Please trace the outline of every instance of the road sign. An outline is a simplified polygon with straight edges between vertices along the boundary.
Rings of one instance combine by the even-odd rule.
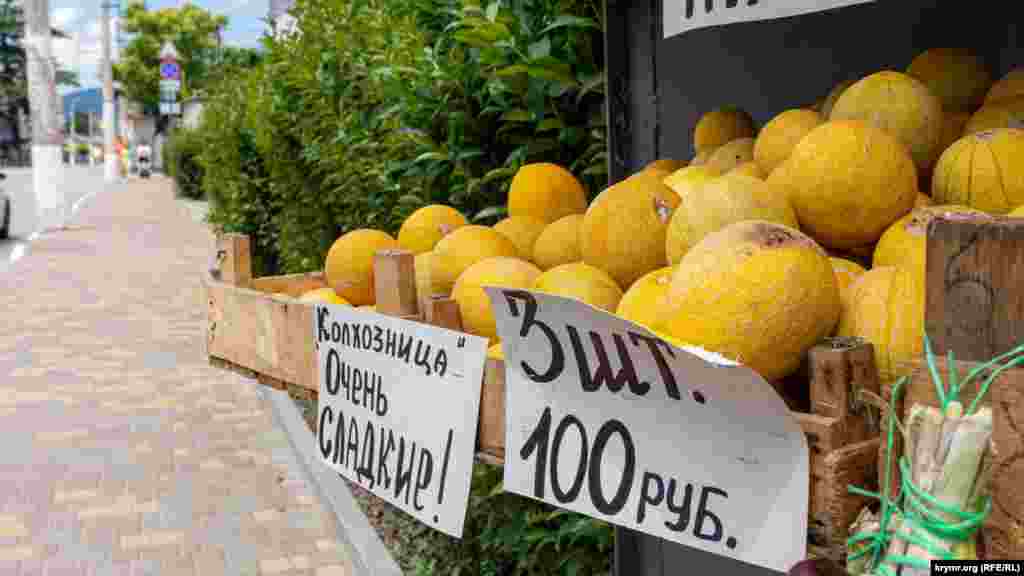
[[[160,91],[175,92],[179,91],[181,84],[180,80],[170,80],[162,79],[159,84]]]
[[[160,53],[160,59],[170,58],[177,60],[178,54],[173,44],[168,40],[163,46]]]
[[[162,59],[160,65],[160,71],[161,79],[166,80],[173,80],[180,81],[180,75],[181,71],[180,66],[175,59]]]
[[[176,102],[160,102],[160,113],[163,115],[181,115],[181,108],[180,103]]]

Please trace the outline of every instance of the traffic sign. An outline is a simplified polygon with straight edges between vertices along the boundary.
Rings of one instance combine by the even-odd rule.
[[[176,92],[180,90],[181,84],[180,80],[173,79],[175,80],[162,79],[159,84],[160,90],[168,92]]]
[[[176,60],[170,59],[162,59],[160,65],[160,74],[162,80],[169,80],[180,81],[181,70],[179,65]]]
[[[175,59],[176,61],[178,54],[173,44],[168,40],[163,46],[160,53],[160,57],[162,60],[166,58]]]

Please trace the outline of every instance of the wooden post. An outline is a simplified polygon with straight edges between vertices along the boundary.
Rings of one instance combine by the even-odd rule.
[[[485,366],[480,405],[478,444],[481,451],[498,458],[504,458],[505,440],[505,363],[503,359],[497,358],[487,358]]]
[[[462,331],[462,326],[461,317],[457,302],[452,298],[440,295],[435,295],[424,300],[423,320],[427,323],[436,326],[458,331]]]
[[[835,418],[840,421],[841,445],[867,440],[878,435],[878,416],[867,408],[858,396],[860,390],[866,390],[877,395],[879,391],[878,371],[875,366],[873,345],[859,338],[831,338],[809,350],[809,358],[811,367],[810,396],[812,414]]]
[[[216,279],[227,284],[248,288],[252,280],[250,241],[249,236],[242,234],[229,233],[221,235],[217,238],[215,261],[211,271]]]
[[[927,234],[926,302],[925,317],[926,330],[937,356],[952,350],[959,362],[985,362],[1024,343],[1024,219],[975,220],[947,215],[931,221]],[[1024,558],[1024,499],[1017,495],[1024,481],[1024,369],[1015,369],[994,382],[985,403],[994,407],[993,441],[995,457],[992,481],[993,511],[985,527],[985,548],[990,558]],[[913,379],[906,398],[908,410],[912,399],[920,398],[915,388],[933,385],[924,373]]]
[[[382,314],[410,319],[418,319],[418,310],[413,253],[405,250],[381,250],[374,256],[374,277],[376,301],[376,311]]]

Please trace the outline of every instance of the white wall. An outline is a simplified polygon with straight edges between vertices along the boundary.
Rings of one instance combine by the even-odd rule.
[[[11,168],[1,170],[7,177],[0,185],[11,198],[11,235],[22,238],[30,236],[37,228],[36,202],[34,193],[31,168]],[[62,180],[61,189],[63,193],[68,215],[72,204],[90,192],[98,192],[105,187],[103,166],[77,166],[65,165],[62,174],[56,176]]]

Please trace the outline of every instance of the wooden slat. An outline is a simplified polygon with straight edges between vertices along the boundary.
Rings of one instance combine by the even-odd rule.
[[[326,287],[327,285],[322,272],[264,277],[252,279],[250,287],[254,290],[271,294],[281,292],[287,293],[291,297],[296,298],[309,291]]]
[[[247,235],[230,233],[218,236],[216,244],[217,248],[215,269],[214,274],[218,276],[218,280],[227,284],[237,286],[248,286],[252,279],[251,262],[250,239]]]
[[[861,339],[847,338],[833,338],[811,349],[809,353],[810,369],[810,391],[811,413],[836,418],[840,423],[840,439],[843,444],[855,443],[879,436],[877,414],[867,408],[856,395],[863,389],[876,394],[880,393],[878,372],[875,366],[873,345]]]
[[[488,358],[486,361],[480,403],[480,410],[478,430],[478,446],[481,451],[499,455],[503,455],[505,447],[505,365],[504,360],[496,358]]]
[[[377,253],[374,258],[375,303],[377,312],[391,316],[406,317],[414,316],[418,318],[418,308],[414,266],[414,256],[412,252],[401,250],[385,250]]]

